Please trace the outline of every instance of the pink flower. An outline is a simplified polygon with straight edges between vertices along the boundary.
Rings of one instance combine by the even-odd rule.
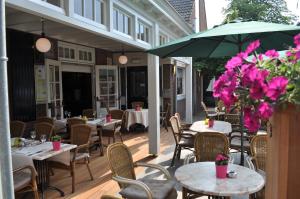
[[[297,47],[297,49],[299,45],[300,47],[300,33],[294,37],[294,42]]]
[[[256,99],[258,100],[264,97],[266,92],[267,92],[267,85],[262,81],[256,81],[250,88],[250,97],[255,100]]]
[[[228,160],[228,158],[222,154],[218,154],[216,157],[216,161],[219,161]]]
[[[236,68],[236,67],[241,65],[242,63],[242,58],[238,56],[231,58],[227,63],[225,67],[227,68],[225,69],[232,70]]]
[[[253,133],[258,131],[256,130],[258,130],[260,126],[260,122],[258,113],[256,112],[254,112],[254,113],[250,111],[249,113],[249,109],[245,110],[247,111],[244,110],[244,123],[245,127],[250,131],[248,132],[252,132]]]
[[[288,83],[288,79],[286,77],[282,76],[278,76],[271,79],[268,83],[268,90],[266,94],[266,96],[270,98],[270,99],[274,101],[277,100],[278,97],[286,92],[286,87]]]
[[[263,61],[263,54],[259,54],[258,57],[259,60],[262,61]]]
[[[276,50],[272,49],[273,50],[268,50],[265,54],[265,56],[272,58],[276,58],[279,57],[279,54]]]
[[[256,50],[260,45],[260,41],[259,40],[255,40],[255,41],[249,44],[245,52],[245,53],[249,54]]]
[[[243,59],[246,59],[248,57],[248,53],[244,52],[241,52],[237,54],[237,56]]]
[[[270,118],[271,117],[273,112],[273,108],[270,104],[266,102],[262,102],[258,107],[258,112],[261,118],[266,119]]]
[[[293,55],[291,51],[287,51],[286,54],[287,57],[289,57]]]
[[[299,60],[300,58],[300,45],[299,47],[299,51],[296,52],[296,59]]]

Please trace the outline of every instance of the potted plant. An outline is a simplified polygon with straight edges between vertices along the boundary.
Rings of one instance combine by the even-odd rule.
[[[60,150],[61,146],[61,136],[57,135],[51,137],[51,139],[54,152],[55,151],[56,151]]]
[[[222,154],[218,154],[216,157],[215,163],[216,167],[216,177],[219,178],[226,178],[227,172],[228,163],[229,159],[228,155],[221,153]]]
[[[229,60],[225,66],[226,70],[214,84],[214,97],[218,98],[223,101],[224,105],[228,108],[237,102],[240,102],[241,114],[241,131],[243,132],[244,128],[253,133],[257,132],[261,125],[262,121],[270,121],[268,127],[269,138],[268,140],[267,173],[267,198],[271,199],[297,198],[300,193],[299,187],[300,183],[299,179],[300,174],[296,169],[300,163],[298,156],[300,149],[300,135],[297,128],[300,116],[300,33],[294,37],[295,47],[286,51],[284,56],[280,56],[278,52],[274,50],[269,50],[262,54],[258,54],[254,51],[260,46],[259,40],[252,42],[244,52],[241,52]],[[283,187],[290,187],[288,191]],[[283,178],[280,176],[288,176]]]

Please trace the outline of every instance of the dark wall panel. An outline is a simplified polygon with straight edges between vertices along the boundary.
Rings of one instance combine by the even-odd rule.
[[[33,35],[25,33],[12,30],[7,30],[7,41],[8,65],[9,93],[10,109],[10,114],[11,120],[31,121],[36,119],[36,115],[35,88],[34,75],[34,48],[33,50],[34,40]]]

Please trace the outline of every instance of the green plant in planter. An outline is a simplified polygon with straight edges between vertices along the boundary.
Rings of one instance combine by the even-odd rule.
[[[291,48],[286,52],[286,56],[284,58],[280,58],[278,52],[274,50],[269,50],[263,54],[256,54],[255,51],[260,45],[259,39],[251,43],[244,52],[241,52],[237,55],[229,60],[225,66],[226,70],[214,84],[214,97],[219,98],[223,101],[225,106],[228,108],[238,101],[241,103],[241,126],[245,126],[250,132],[257,132],[260,126],[262,120],[268,120],[272,115],[274,110],[274,106],[288,102],[295,104],[300,104],[300,33],[294,37],[295,48]],[[249,55],[253,54],[253,57],[249,59]]]
[[[57,135],[51,137],[52,142],[59,141],[61,141],[61,136]]]

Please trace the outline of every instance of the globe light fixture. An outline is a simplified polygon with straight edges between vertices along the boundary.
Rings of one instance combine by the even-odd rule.
[[[127,56],[125,56],[122,52],[122,54],[119,58],[119,63],[123,65],[127,64],[128,60]]]
[[[42,30],[41,37],[38,39],[37,40],[35,44],[36,48],[39,52],[44,53],[48,52],[51,48],[51,42],[45,37],[44,28],[44,21],[43,19],[41,20],[42,24]]]

